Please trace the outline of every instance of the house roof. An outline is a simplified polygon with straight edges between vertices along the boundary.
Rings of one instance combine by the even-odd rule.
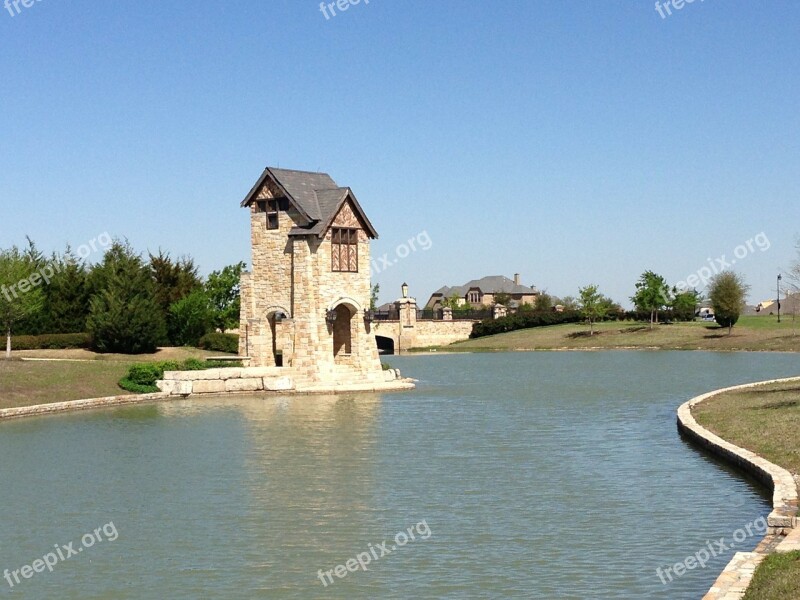
[[[476,280],[472,280],[461,286],[445,286],[434,292],[433,295],[441,295],[444,297],[452,297],[454,294],[460,297],[464,297],[470,290],[475,289],[479,290],[484,293],[534,294],[538,294],[538,290],[534,287],[515,284],[514,281],[504,276],[499,275],[497,276],[488,276]]]
[[[371,238],[378,238],[377,233],[361,207],[351,189],[339,187],[329,175],[324,173],[290,170],[267,167],[241,203],[242,207],[250,205],[256,198],[259,192],[268,179],[272,179],[302,216],[305,222],[291,230],[290,235],[313,235],[323,236],[345,202],[350,200],[356,213],[361,220]]]

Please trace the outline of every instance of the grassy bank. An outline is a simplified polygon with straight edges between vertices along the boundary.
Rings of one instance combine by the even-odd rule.
[[[697,406],[693,412],[697,422],[730,442],[757,453],[770,461],[787,469],[798,479],[800,470],[800,383],[783,383],[731,392],[715,397]],[[800,596],[800,553],[769,556],[758,570],[744,600],[797,600]]]
[[[221,354],[190,348],[164,348],[153,354],[131,356],[125,355],[99,355],[86,350],[39,350],[15,352],[13,361],[0,360],[0,408],[7,408],[81,399],[119,395],[127,393],[118,386],[118,382],[127,372],[131,363],[172,360],[182,361],[188,358],[204,358]],[[23,357],[47,360],[23,361],[18,359]]]
[[[730,442],[755,452],[770,461],[788,470],[797,477],[800,471],[800,381],[762,386],[729,392],[715,397],[694,407],[693,413],[698,423]]]
[[[775,554],[767,557],[757,570],[749,588],[743,600],[797,600],[800,596],[800,551],[783,554]]]
[[[594,335],[589,335],[589,327],[584,324],[567,324],[527,329],[465,341],[438,348],[443,351],[519,351],[542,350],[633,349],[658,349],[732,351],[740,350],[755,351],[800,351],[800,322],[794,323],[789,319],[778,324],[774,317],[743,317],[729,336],[726,329],[721,329],[715,323],[698,322],[658,325],[650,329],[649,324],[629,322],[612,322],[596,324]]]

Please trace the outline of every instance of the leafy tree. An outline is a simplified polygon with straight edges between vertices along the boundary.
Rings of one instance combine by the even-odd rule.
[[[525,315],[529,315],[537,312],[535,305],[530,303],[524,302],[518,306],[517,310],[517,314]]]
[[[379,296],[380,288],[380,284],[376,284],[371,288],[370,299],[370,310],[376,310],[378,305]]]
[[[177,346],[197,346],[201,338],[213,329],[213,318],[209,300],[204,290],[197,289],[185,297],[177,301],[170,307],[167,321],[169,338],[171,343]]]
[[[87,327],[93,338],[94,349],[101,352],[116,352],[133,354],[155,352],[160,341],[166,337],[166,327],[163,315],[156,300],[153,280],[148,267],[129,245],[115,241],[105,254],[103,261],[92,269],[90,280],[97,291],[91,299]]]
[[[671,305],[675,319],[681,321],[690,321],[694,320],[697,307],[702,301],[702,297],[700,293],[695,290],[681,292],[677,292],[677,288],[673,288],[673,296]]]
[[[641,275],[639,280],[636,284],[636,294],[630,298],[638,310],[650,313],[650,328],[652,329],[654,323],[658,323],[658,311],[671,303],[671,296],[669,288],[665,279],[661,276],[653,272],[648,270]]]
[[[593,326],[595,322],[605,317],[609,309],[609,300],[599,293],[597,285],[590,285],[579,289],[580,307],[581,313],[585,320],[589,322],[590,328],[590,335],[593,335]]]
[[[505,292],[499,292],[494,294],[494,298],[495,304],[497,304],[508,307],[510,305],[512,298],[510,294]]]
[[[11,359],[11,337],[14,326],[23,319],[32,317],[41,312],[44,304],[44,293],[41,287],[41,276],[38,271],[39,264],[35,257],[29,252],[20,251],[17,247],[13,247],[9,250],[0,251],[0,323],[4,327],[6,335],[6,359]]]
[[[210,274],[206,283],[205,290],[211,304],[213,326],[224,333],[228,329],[236,328],[239,324],[240,312],[240,278],[245,266],[244,261],[234,265],[225,266],[221,271],[216,271]]]
[[[545,292],[542,292],[536,296],[534,304],[534,310],[541,312],[549,312],[553,310],[553,299],[550,295]]]
[[[738,320],[746,301],[746,297],[750,288],[739,274],[732,271],[723,271],[712,278],[709,285],[709,297],[714,311],[716,322],[722,327],[727,327],[729,336],[732,332],[732,328]]]
[[[448,307],[455,311],[461,309],[463,303],[460,301],[464,300],[455,293],[454,293],[449,297],[444,299],[442,302],[443,307]]]

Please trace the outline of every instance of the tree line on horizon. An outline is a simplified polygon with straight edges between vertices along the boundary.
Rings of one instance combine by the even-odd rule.
[[[213,332],[236,328],[239,320],[239,282],[244,263],[232,264],[203,278],[191,257],[174,258],[160,250],[155,254],[148,252],[146,257],[136,252],[127,241],[112,240],[99,263],[90,264],[67,247],[64,252],[45,256],[29,238],[26,248],[13,247],[0,250],[0,324],[6,337],[7,357],[10,357],[12,335],[89,334],[91,348],[97,351],[133,354],[154,352],[159,346],[196,346],[202,337]]]
[[[695,319],[700,304],[708,300],[713,308],[716,322],[731,333],[744,308],[749,287],[742,276],[732,271],[720,272],[710,280],[706,297],[696,290],[683,290],[669,284],[665,278],[649,270],[641,274],[635,285],[635,293],[629,298],[636,309],[627,311],[618,303],[601,293],[598,284],[591,284],[580,288],[577,297],[568,296],[561,298],[549,295],[545,292],[540,293],[533,304],[526,303],[518,306],[515,313],[502,318],[476,324],[470,337],[480,337],[527,328],[583,321],[589,325],[589,335],[594,335],[594,326],[597,322],[615,320],[648,321],[651,329],[661,321],[691,321]],[[510,305],[511,295],[502,293],[495,296],[497,304]],[[800,287],[800,259],[792,268],[794,282]],[[459,303],[457,298],[445,299],[444,305],[464,310],[464,305]]]

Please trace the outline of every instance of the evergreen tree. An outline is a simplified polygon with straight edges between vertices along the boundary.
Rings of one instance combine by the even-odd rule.
[[[158,343],[166,337],[165,319],[156,300],[154,286],[150,271],[139,255],[135,254],[130,245],[115,241],[105,254],[103,262],[93,268],[89,279],[91,286],[95,291],[90,303],[90,311],[87,323],[88,331],[92,334],[94,349],[100,352],[114,352],[135,354],[153,352],[157,349]]]
[[[45,287],[45,312],[48,324],[47,333],[81,333],[86,331],[86,323],[89,312],[89,305],[90,299],[87,279],[88,275],[85,263],[77,258],[68,246],[64,256],[54,255],[50,263],[53,273],[50,284]]]
[[[166,315],[169,311],[171,306],[178,301],[188,296],[193,292],[202,287],[203,283],[198,274],[198,269],[191,258],[185,257],[173,261],[169,254],[159,250],[158,255],[149,254],[149,267],[155,286],[155,293],[157,302]]]

